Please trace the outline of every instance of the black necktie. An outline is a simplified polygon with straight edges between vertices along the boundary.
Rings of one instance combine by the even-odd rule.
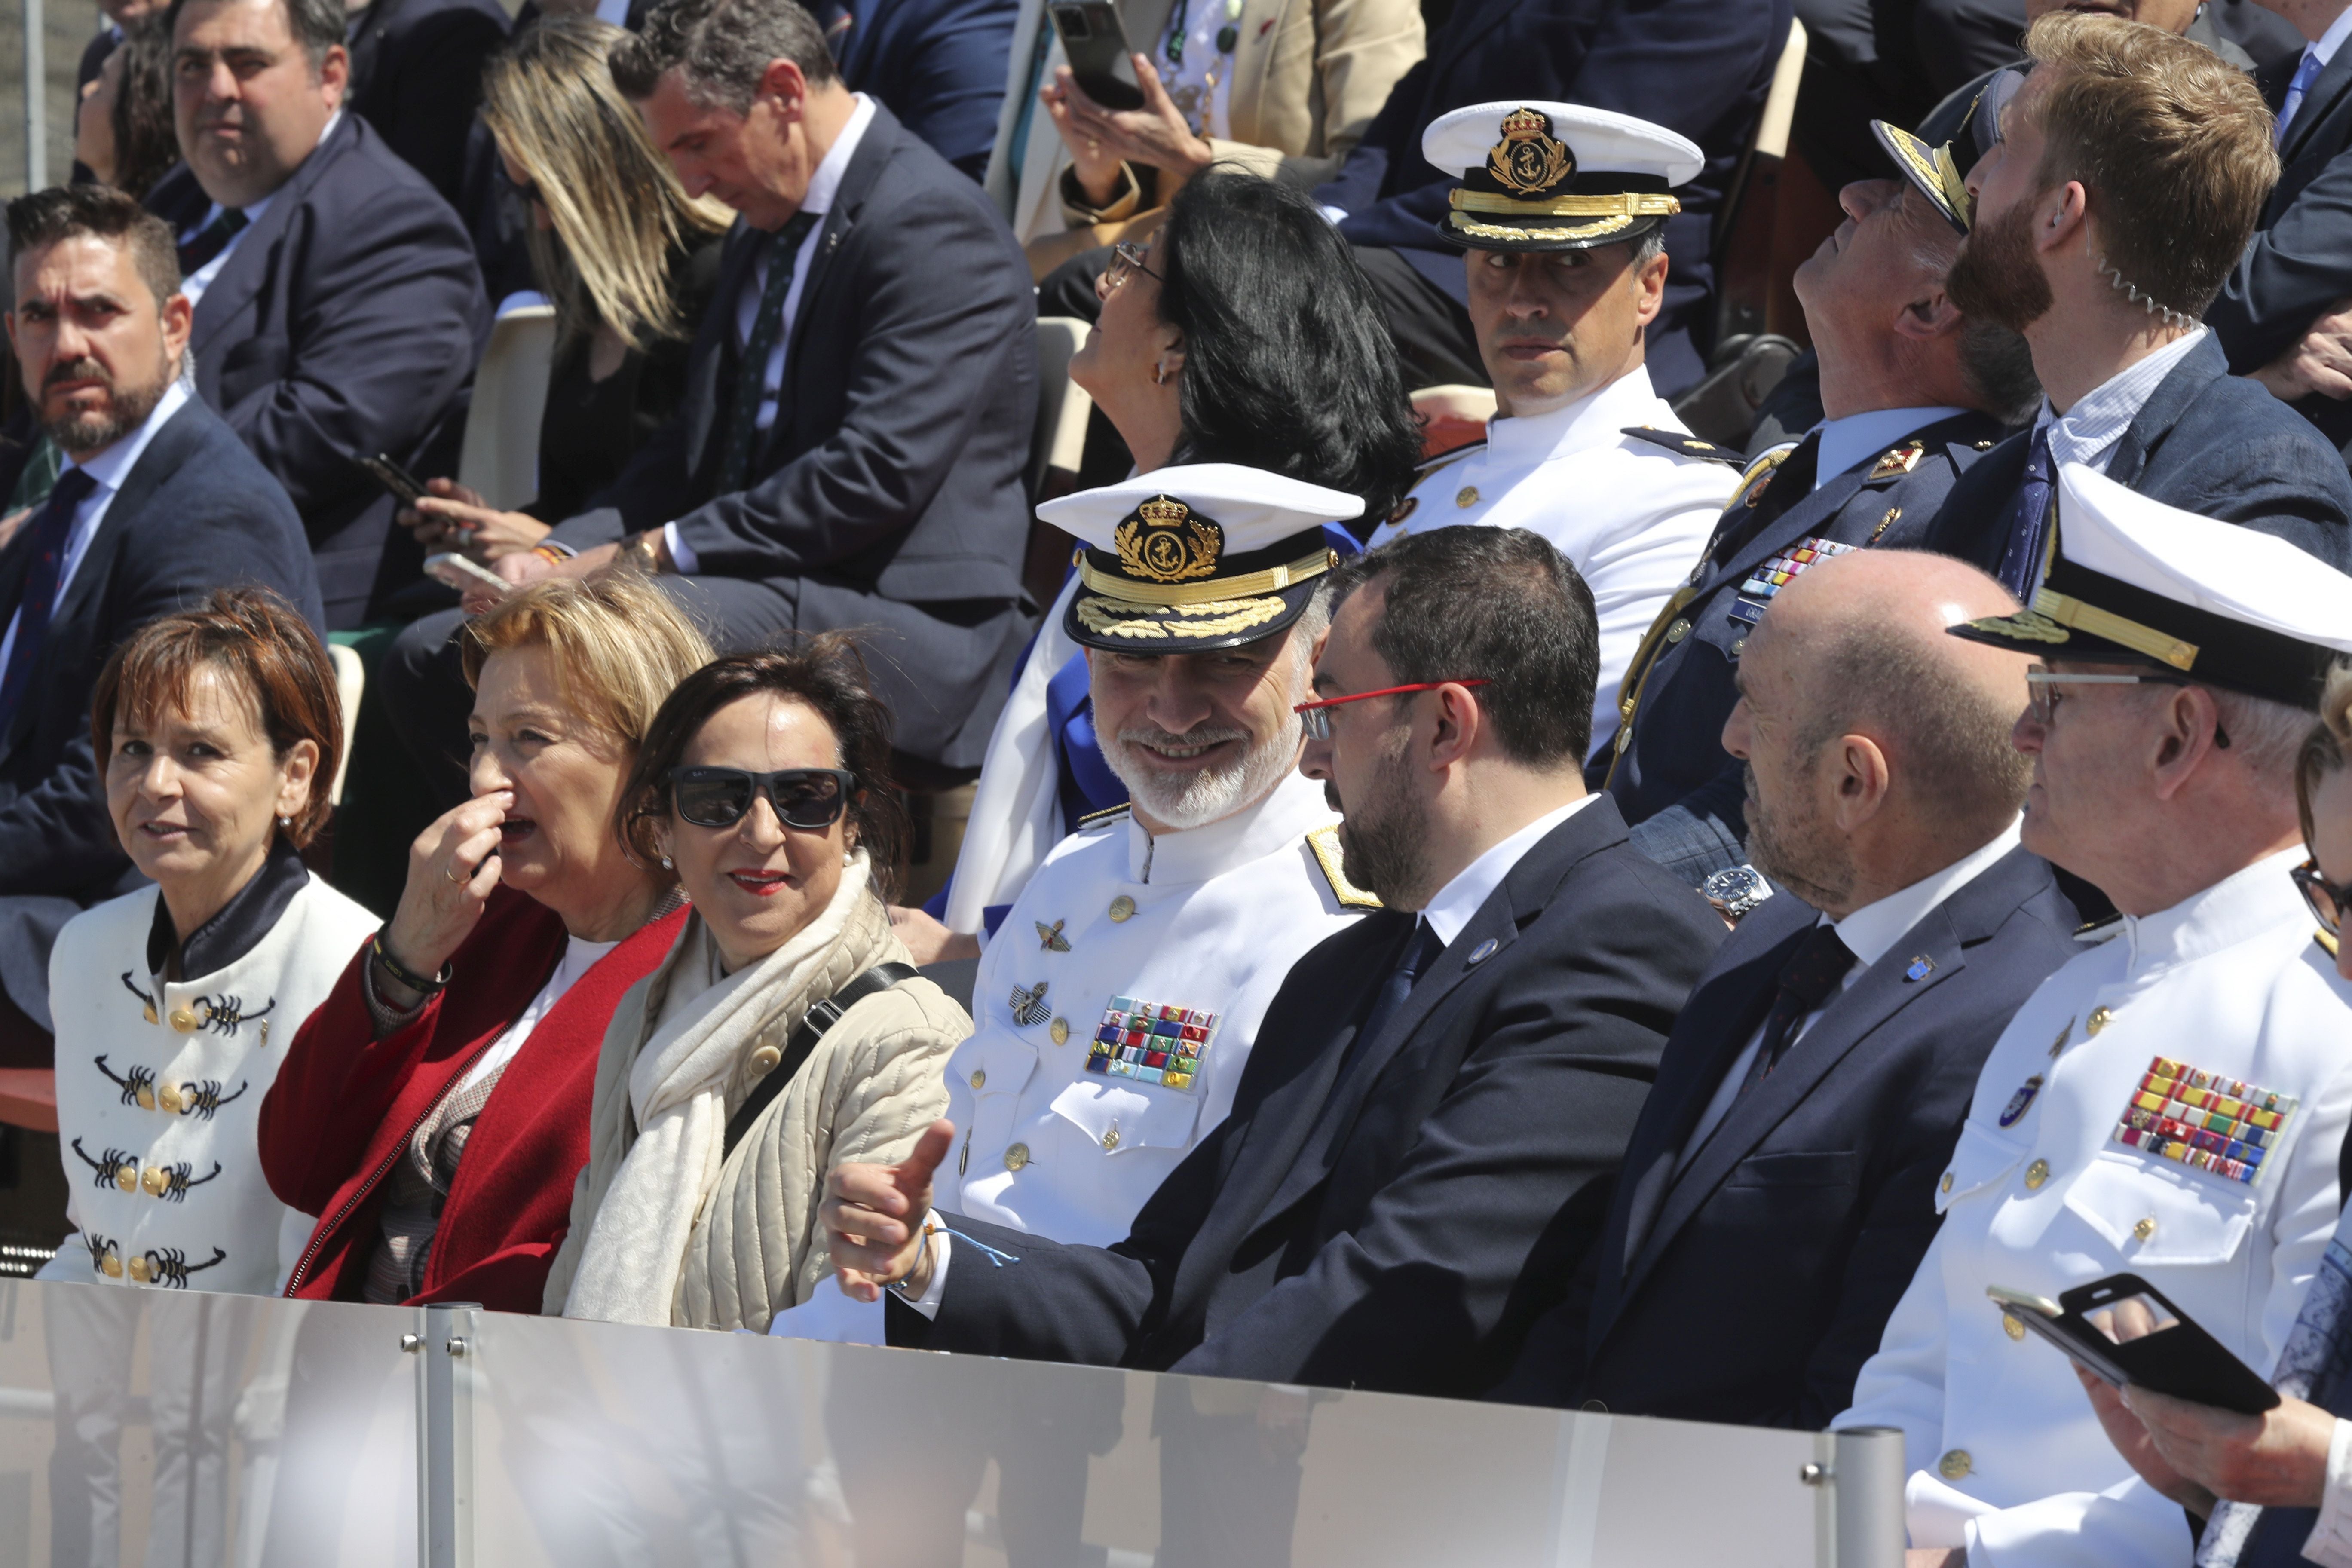
[[[230,241],[248,223],[246,215],[239,209],[225,208],[197,234],[178,247],[178,262],[183,278],[193,274],[215,258]]]
[[[0,671],[0,737],[6,736],[27,691],[46,636],[60,582],[67,545],[78,508],[96,489],[95,481],[85,470],[76,468],[61,473],[39,515],[26,525],[30,557],[18,600],[16,635],[5,671]]]
[[[1759,1047],[1735,1100],[1747,1097],[1775,1068],[1791,1045],[1798,1025],[1834,993],[1855,958],[1832,925],[1817,923],[1780,973],[1778,991],[1763,1028]]]
[[[2032,439],[2023,477],[2004,521],[2004,549],[1997,574],[2003,586],[2022,602],[2031,605],[2039,578],[2053,492],[2053,463],[2049,436],[2051,426],[2045,423]]]
[[[803,212],[795,215],[770,242],[767,279],[751,333],[744,349],[730,414],[726,442],[714,494],[732,494],[743,489],[757,433],[757,416],[765,395],[767,366],[782,331],[783,307],[795,270],[798,253],[810,229],[820,220],[821,215]]]

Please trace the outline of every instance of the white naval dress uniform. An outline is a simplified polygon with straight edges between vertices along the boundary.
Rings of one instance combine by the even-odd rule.
[[[257,1147],[259,1110],[300,1024],[321,1004],[379,920],[362,907],[312,876],[252,950],[214,973],[167,985],[144,971],[158,891],[149,888],[91,908],[64,927],[51,952],[52,1010],[57,1026],[57,1100],[72,1235],[38,1277],[49,1279],[273,1295],[305,1246],[315,1222],[275,1198],[260,1168]]]
[[[1740,479],[1736,468],[1622,433],[1638,426],[1687,435],[1667,403],[1655,395],[1645,368],[1638,367],[1616,381],[1549,415],[1493,419],[1486,443],[1440,459],[1429,468],[1398,513],[1372,537],[1375,545],[1403,533],[1464,523],[1529,529],[1554,543],[1583,576],[1594,596],[1599,627],[1600,668],[1591,735],[1596,747],[1614,736],[1619,687],[1649,626],[1693,568]]]
[[[2352,1100],[2352,991],[2313,940],[2314,921],[2287,875],[2301,848],[2269,858],[2163,912],[2133,920],[2051,976],[2015,1016],[1987,1060],[1937,1200],[1943,1225],[1833,1426],[1895,1426],[1906,1434],[1908,1529],[1914,1547],[1967,1547],[1971,1568],[2120,1568],[2190,1563],[2193,1543],[2180,1510],[2141,1482],[2105,1437],[2065,1357],[2006,1322],[1984,1292],[1990,1284],[2048,1297],[2117,1272],[2138,1274],[2258,1371],[2272,1367],[2337,1221],[2336,1161]]]

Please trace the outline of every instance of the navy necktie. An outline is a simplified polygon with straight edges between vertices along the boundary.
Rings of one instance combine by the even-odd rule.
[[[1383,1031],[1407,1000],[1420,974],[1445,945],[1426,920],[1420,920],[1401,952],[1396,966],[1385,980],[1363,1022],[1349,1043],[1335,1082],[1343,1081],[1355,1059],[1362,1054],[1363,1047]]]
[[[765,395],[767,366],[782,331],[782,311],[803,239],[822,216],[804,212],[796,214],[770,242],[767,279],[751,333],[744,349],[730,413],[726,441],[714,494],[730,494],[743,489],[757,434],[757,416]]]
[[[231,240],[248,222],[241,209],[226,208],[197,234],[177,247],[178,262],[184,278],[194,273],[219,255]]]
[[[2032,438],[2021,483],[2005,518],[2005,543],[1997,575],[2003,586],[2030,607],[2040,574],[2053,492],[2053,465],[2049,436],[2051,426],[2045,423]]]
[[[84,469],[71,468],[60,475],[39,515],[26,523],[30,558],[18,600],[16,635],[5,671],[0,671],[0,738],[7,735],[30,684],[34,668],[42,650],[61,578],[66,548],[78,508],[93,491],[97,484]]]

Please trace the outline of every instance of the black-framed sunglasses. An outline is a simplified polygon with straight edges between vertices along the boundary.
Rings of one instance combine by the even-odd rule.
[[[727,767],[695,766],[673,768],[668,776],[674,811],[681,820],[699,827],[724,828],[735,826],[751,808],[755,797],[764,795],[784,826],[809,831],[824,830],[843,817],[857,784],[854,774],[845,769],[795,768],[762,773]]]
[[[2320,870],[2315,858],[2291,869],[2289,875],[2324,931],[2331,936],[2340,936],[2344,909],[2352,906],[2352,885],[2340,886],[2330,884]]]

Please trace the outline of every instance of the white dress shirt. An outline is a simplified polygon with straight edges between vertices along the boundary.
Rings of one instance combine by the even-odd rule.
[[[1820,437],[1813,486],[1815,489],[1867,459],[1874,458],[1915,432],[1968,411],[1953,406],[1935,405],[1874,410],[1824,421],[1815,428]]]
[[[1832,926],[1855,960],[1840,984],[1839,995],[1851,987],[1926,916],[2019,846],[2021,822],[2014,819],[2001,834],[1969,855],[1905,888],[1853,910],[1841,921],[1823,914],[1818,921]],[[1677,1169],[1687,1163],[1730,1110],[1760,1047],[1765,1024],[1759,1024],[1699,1118],[1685,1145]],[[1836,1000],[1834,996],[1800,1020],[1789,1037],[1792,1047]]]
[[[181,291],[188,300],[192,308],[199,304],[204,294],[268,210],[275,197],[275,192],[240,208],[247,221],[214,258],[182,279]],[[218,202],[212,203],[201,219],[176,236],[176,243],[184,245],[193,240],[226,210]],[[333,133],[342,116],[342,110],[336,110],[326,123],[313,150]]]
[[[2112,460],[2116,446],[2161,382],[2210,332],[2202,324],[2118,374],[2084,395],[2063,416],[2058,416],[2045,395],[2035,426],[2036,436],[2048,427],[2053,474],[2064,463],[2081,463],[2104,475]]]
[[[191,395],[184,381],[174,380],[142,425],[87,461],[64,460],[60,472],[79,468],[90,477],[95,486],[79,505],[66,541],[57,588],[50,607],[52,615],[62,601],[116,494],[157,432],[180,410]],[[0,671],[5,671],[12,656],[21,617],[21,607],[10,616],[5,634],[0,636]]]
[[[1597,796],[1588,794],[1541,816],[1491,847],[1446,883],[1422,910],[1423,921],[1434,931],[1443,943],[1451,944],[1484,903],[1529,850],[1554,829],[1591,804]]]

